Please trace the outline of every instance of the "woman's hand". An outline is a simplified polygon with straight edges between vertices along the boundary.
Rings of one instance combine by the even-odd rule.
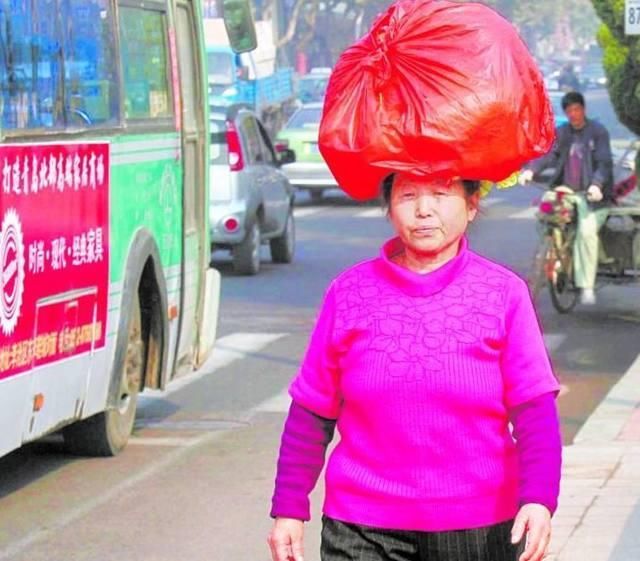
[[[301,520],[289,518],[276,518],[274,525],[268,537],[268,543],[270,548],[273,561],[303,561],[303,544],[304,522]]]
[[[551,536],[551,515],[548,509],[544,506],[539,504],[532,503],[523,505],[520,509],[516,517],[512,531],[512,543],[518,543],[523,539],[527,539],[525,551],[520,557],[518,561],[542,561],[547,552]]]

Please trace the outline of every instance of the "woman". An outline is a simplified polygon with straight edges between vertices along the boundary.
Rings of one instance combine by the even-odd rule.
[[[289,391],[293,400],[283,434],[271,514],[276,520],[268,540],[274,561],[302,561],[303,522],[309,519],[308,495],[316,483],[336,422],[341,438],[327,465],[321,552],[322,561],[515,561],[541,561],[550,540],[550,519],[556,507],[560,479],[561,445],[555,398],[559,388],[547,356],[537,319],[525,283],[510,271],[469,251],[464,233],[478,213],[478,181],[441,182],[399,173],[384,180],[383,192],[397,237],[385,244],[379,258],[356,265],[338,277],[329,287],[303,364]]]

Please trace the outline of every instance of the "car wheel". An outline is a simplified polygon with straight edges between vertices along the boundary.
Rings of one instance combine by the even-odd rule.
[[[245,275],[254,275],[258,273],[260,268],[260,254],[261,238],[259,225],[256,219],[249,227],[244,240],[239,244],[233,248],[233,265],[235,272]]]
[[[281,236],[270,240],[270,250],[272,259],[274,263],[291,263],[293,260],[295,249],[295,225],[293,212],[291,209],[288,214],[284,231]]]
[[[323,198],[323,190],[319,189],[315,190],[310,190],[310,194],[312,202],[317,203],[321,202]]]

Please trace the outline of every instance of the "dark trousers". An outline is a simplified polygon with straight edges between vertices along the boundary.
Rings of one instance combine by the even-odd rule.
[[[512,546],[510,538],[513,521],[479,529],[439,532],[426,532],[376,529],[337,521],[325,516],[323,520],[321,547],[321,561],[517,561],[522,551],[520,544]]]

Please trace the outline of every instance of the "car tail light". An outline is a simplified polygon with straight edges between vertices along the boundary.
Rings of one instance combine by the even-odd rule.
[[[244,167],[244,163],[239,135],[237,130],[232,122],[228,121],[227,126],[226,136],[228,151],[228,160],[231,171],[241,171]]]
[[[239,222],[236,218],[232,217],[228,217],[230,218],[225,219],[223,223],[224,227],[227,231],[231,233],[236,231],[239,227]]]

